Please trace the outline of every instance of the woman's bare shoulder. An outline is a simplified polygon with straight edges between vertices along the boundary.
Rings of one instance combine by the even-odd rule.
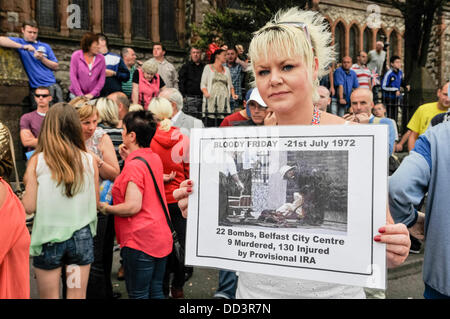
[[[341,125],[345,124],[345,122],[347,121],[342,118],[330,113],[322,112],[321,115],[321,119],[320,124],[327,125]]]

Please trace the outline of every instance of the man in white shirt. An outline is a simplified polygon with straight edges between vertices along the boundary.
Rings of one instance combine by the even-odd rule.
[[[367,66],[366,63],[367,65],[368,56],[366,52],[362,51],[360,51],[357,57],[357,63],[353,64],[352,68],[351,68],[357,75],[358,80],[360,89],[361,88],[366,88],[371,90],[372,88],[372,74],[370,70]]]
[[[165,59],[166,48],[160,43],[155,43],[153,46],[153,58],[150,60],[154,60],[158,62],[158,74],[163,78],[164,82],[168,88],[174,88],[178,89],[178,74],[174,66]]]

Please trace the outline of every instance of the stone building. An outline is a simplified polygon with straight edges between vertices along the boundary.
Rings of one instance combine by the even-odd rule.
[[[327,20],[329,24],[337,54],[337,63],[341,61],[343,56],[351,56],[355,62],[358,51],[363,50],[367,52],[375,48],[376,41],[381,40],[390,44],[386,56],[398,55],[403,58],[405,48],[403,38],[405,27],[404,19],[399,11],[390,6],[380,4],[376,1],[362,0],[312,0],[314,9],[322,13]],[[436,15],[431,37],[428,60],[426,67],[430,81],[425,81],[430,85],[430,89],[434,90],[450,78],[450,5],[446,4],[443,9],[442,13]],[[203,13],[210,8],[209,1],[198,0],[194,16],[195,23],[201,23]],[[239,1],[230,0],[228,5],[234,8]]]
[[[22,24],[25,20],[33,19],[37,21],[39,26],[39,40],[48,43],[52,48],[59,63],[59,68],[55,73],[56,78],[60,83],[66,97],[70,83],[70,60],[72,53],[80,48],[80,41],[83,34],[87,31],[106,34],[109,39],[111,52],[120,53],[121,48],[127,46],[132,47],[136,52],[138,59],[144,61],[152,57],[152,43],[161,41],[167,48],[166,58],[178,68],[186,57],[185,49],[186,37],[186,17],[192,1],[188,0],[1,0],[0,5],[0,35],[20,37]],[[8,125],[15,137],[17,158],[19,163],[19,170],[23,171],[24,166],[22,149],[19,139],[19,117],[28,110],[28,80],[26,74],[23,70],[19,56],[15,50],[0,48],[0,119]]]
[[[152,42],[162,42],[167,48],[167,58],[178,69],[187,57],[191,23],[201,23],[203,13],[211,8],[212,0],[1,0],[0,5],[0,35],[21,36],[21,24],[28,19],[35,19],[40,26],[39,39],[50,44],[59,62],[59,68],[55,74],[63,89],[64,93],[68,95],[70,58],[73,51],[78,50],[81,37],[86,31],[103,32],[110,38],[110,50],[118,54],[123,46],[134,47],[139,60],[145,60],[151,57]],[[402,56],[404,51],[403,39],[404,29],[404,20],[399,11],[385,5],[378,5],[376,1],[360,0],[313,0],[313,5],[326,17],[333,35],[333,43],[336,47],[339,62],[345,54],[355,58],[359,50],[369,51],[375,47],[376,41],[384,39],[390,43],[388,55],[396,54]],[[8,124],[14,136],[19,136],[18,124],[20,115],[27,110],[27,78],[21,67],[20,59],[14,50],[0,48],[0,119]],[[426,82],[431,92],[450,78],[450,5],[446,5],[441,13],[436,16],[430,44],[427,67],[428,77]],[[16,138],[18,158],[22,157],[22,150]],[[239,1],[229,1],[233,8],[239,8]]]

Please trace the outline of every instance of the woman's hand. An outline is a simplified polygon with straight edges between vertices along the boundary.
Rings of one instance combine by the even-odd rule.
[[[411,243],[410,241],[409,232],[405,224],[397,223],[399,224],[388,224],[380,228],[379,231],[380,234],[374,237],[374,241],[386,244],[386,248],[387,264],[388,268],[392,268],[396,267],[400,265],[405,261],[408,256]]]
[[[125,161],[129,154],[130,154],[130,150],[123,144],[122,144],[120,145],[119,146],[119,154],[124,161]]]
[[[188,197],[191,193],[192,195],[192,190],[193,182],[190,180],[186,180],[181,183],[179,188],[174,191],[173,194],[174,198],[178,201],[178,205],[181,211],[184,218],[187,218],[188,208]]]
[[[110,204],[108,204],[104,202],[99,202],[98,209],[98,211],[104,215],[108,215],[108,212],[106,210],[109,205]]]
[[[177,172],[173,171],[169,174],[163,174],[163,179],[165,183],[169,182],[175,179],[176,175],[176,173]]]
[[[273,111],[269,111],[266,116],[264,120],[264,126],[276,126],[277,124],[277,119],[275,113]]]

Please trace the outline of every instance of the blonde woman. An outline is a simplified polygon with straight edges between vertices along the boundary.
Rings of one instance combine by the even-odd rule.
[[[142,105],[133,103],[134,104],[131,104],[129,108],[129,112],[143,111],[144,109],[144,107]]]
[[[97,126],[99,119],[99,113],[95,105],[86,103],[76,108],[81,122],[83,137],[87,149],[94,157],[98,165],[99,177],[100,186],[105,181],[113,182],[120,172],[120,168],[112,141],[106,131]],[[111,279],[111,273],[114,239],[114,218],[98,214],[97,236],[94,239],[94,246],[95,258],[90,276],[87,294],[88,299],[94,298],[99,299],[111,299],[113,295]]]
[[[158,73],[158,63],[154,60],[149,60],[144,62],[138,72],[134,72],[132,82],[132,103],[142,105],[147,111],[149,103],[151,99],[158,95],[161,89],[165,87],[165,83]]]
[[[105,132],[109,135],[113,144],[119,164],[120,169],[124,168],[123,167],[123,161],[119,153],[119,146],[123,143],[122,135],[122,131],[123,131],[121,122],[119,119],[119,111],[118,106],[114,100],[107,98],[103,97],[96,100],[96,107],[97,107],[99,116],[98,121],[98,126]]]
[[[68,278],[72,272],[77,274],[77,285],[67,285],[67,298],[85,298],[90,266],[94,259],[93,238],[96,234],[96,208],[98,200],[98,170],[95,158],[87,151],[82,135],[81,125],[77,114],[73,108],[66,103],[57,103],[49,109],[44,121],[38,140],[36,151],[29,161],[24,179],[26,186],[26,191],[22,201],[28,215],[36,212],[32,231],[30,251],[35,269],[40,298],[47,299],[59,299],[60,278],[63,265],[67,266],[65,270]]]
[[[177,127],[172,126],[171,116],[173,112],[172,105],[167,99],[160,97],[154,97],[150,103],[149,109],[154,115],[158,123],[156,132],[151,142],[150,147],[152,151],[159,155],[163,163],[165,195],[167,200],[171,220],[180,240],[181,245],[184,247],[185,243],[186,227],[186,221],[183,217],[176,201],[173,196],[173,191],[179,187],[180,183],[189,178],[189,138],[181,133]],[[164,283],[165,293],[168,296],[169,278],[172,271],[174,276],[171,286],[171,292],[172,298],[184,298],[183,288],[185,279],[184,274],[184,264],[177,261],[173,254],[170,254],[167,266],[167,270]]]
[[[271,21],[255,33],[249,48],[249,55],[256,84],[262,98],[274,112],[280,125],[343,125],[346,121],[332,114],[320,112],[314,105],[318,98],[317,89],[319,85],[318,78],[326,73],[325,67],[329,64],[334,55],[333,49],[330,45],[331,37],[323,17],[319,13],[294,8],[277,13]],[[365,298],[364,290],[360,287],[342,285],[240,272],[237,291],[237,298]],[[386,244],[388,267],[394,267],[404,262],[408,255],[410,244],[408,229],[402,224],[394,224],[389,212],[386,211],[387,224],[379,229],[379,233],[374,237],[374,241]],[[185,215],[187,211],[187,197],[192,191],[192,181],[186,181],[181,184],[181,188],[174,192],[175,198],[179,200],[179,206]]]

